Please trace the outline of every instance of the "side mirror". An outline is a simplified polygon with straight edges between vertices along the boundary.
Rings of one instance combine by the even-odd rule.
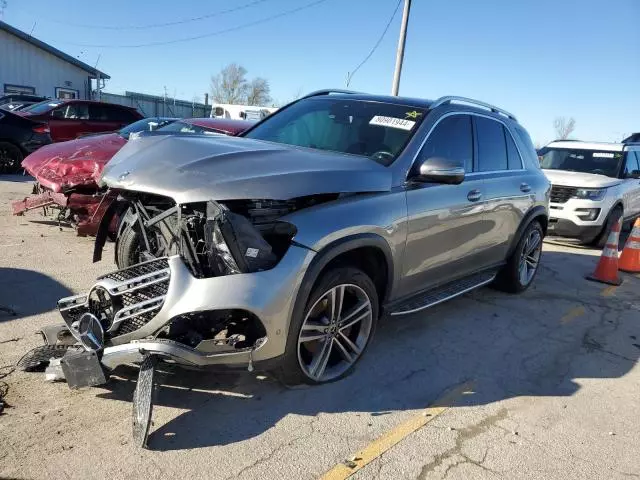
[[[448,184],[460,184],[464,180],[465,174],[465,170],[459,163],[440,157],[431,157],[424,160],[419,164],[417,173],[414,177],[414,181],[425,182],[430,182]]]
[[[627,174],[626,177],[627,178],[636,179],[640,179],[640,170],[633,170],[633,171]]]

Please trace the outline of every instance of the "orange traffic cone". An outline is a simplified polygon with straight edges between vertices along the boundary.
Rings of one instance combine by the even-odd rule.
[[[625,272],[634,273],[640,272],[640,217],[635,222],[631,233],[625,245],[619,260],[619,269]]]
[[[586,277],[586,279],[612,285],[619,285],[623,282],[618,273],[618,249],[619,239],[622,223],[622,218],[612,227],[598,264],[593,274]]]

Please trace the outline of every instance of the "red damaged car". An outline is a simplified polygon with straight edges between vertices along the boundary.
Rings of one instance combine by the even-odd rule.
[[[15,113],[33,120],[44,122],[48,124],[51,138],[55,142],[65,141],[74,139],[81,135],[102,132],[112,132],[143,118],[137,110],[131,107],[115,104],[86,100],[47,100],[25,107]]]
[[[77,227],[78,236],[95,235],[103,215],[113,199],[99,188],[97,183],[107,162],[126,144],[129,139],[153,129],[155,134],[216,134],[237,135],[256,122],[249,121],[209,118],[187,119],[180,120],[165,118],[146,118],[113,133],[91,135],[65,142],[51,144],[41,148],[24,159],[22,166],[36,181],[32,195],[21,200],[12,202],[13,215],[22,215],[29,210],[51,206],[59,210],[58,220],[71,223]]]

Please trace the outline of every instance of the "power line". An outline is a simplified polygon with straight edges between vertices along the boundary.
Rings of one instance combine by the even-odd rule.
[[[244,29],[253,26],[265,23],[280,18],[288,16],[328,1],[329,0],[316,0],[314,2],[261,19],[234,27],[205,34],[177,39],[172,40],[152,42],[143,44],[116,45],[108,44],[99,45],[97,44],[87,44],[67,42],[60,42],[69,45],[91,48],[140,48],[144,47],[166,45],[191,41],[220,35]]]
[[[402,1],[403,0],[398,0],[397,4],[393,12],[393,13],[379,38],[369,53],[355,69],[348,75],[346,85],[348,87],[351,80],[355,73],[366,63],[376,50],[382,41],[391,25],[396,15]]]
[[[252,7],[270,0],[253,0],[253,1],[231,8],[196,17],[168,22],[142,25],[122,26],[96,25],[75,23],[71,22],[49,19],[47,20],[50,22],[74,27],[95,29],[114,30],[139,30],[157,28],[185,24],[231,13]]]

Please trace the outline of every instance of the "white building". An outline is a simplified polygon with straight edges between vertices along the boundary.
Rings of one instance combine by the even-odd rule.
[[[66,98],[91,99],[92,86],[90,81],[109,79],[108,75],[49,45],[15,28],[4,22],[0,21],[0,96],[9,93],[30,93],[52,98]]]

